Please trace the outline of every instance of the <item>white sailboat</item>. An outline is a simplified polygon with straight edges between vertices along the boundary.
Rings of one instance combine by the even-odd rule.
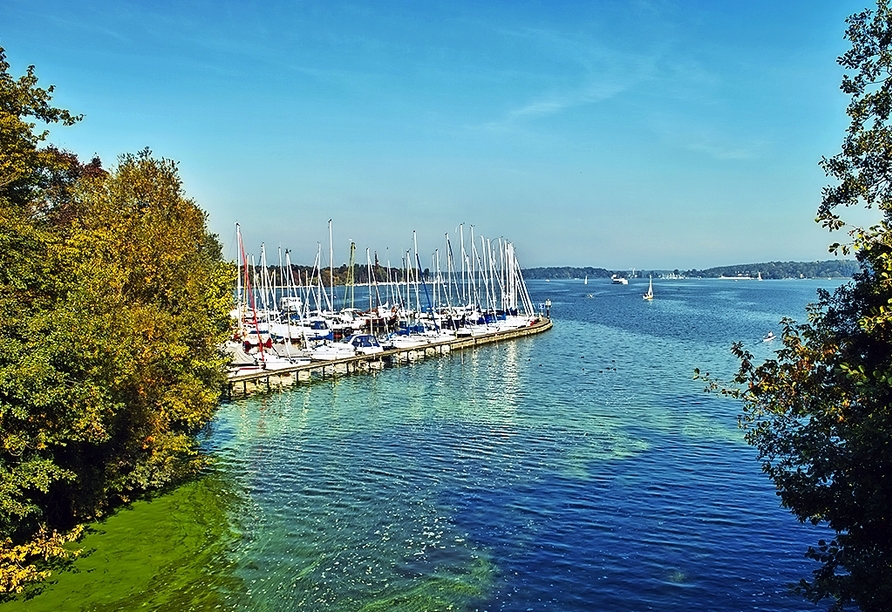
[[[652,277],[650,277],[648,291],[643,295],[643,299],[648,301],[653,300],[654,294],[653,295],[653,290]]]

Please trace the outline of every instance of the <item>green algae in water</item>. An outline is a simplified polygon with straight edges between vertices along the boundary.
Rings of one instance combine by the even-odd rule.
[[[360,612],[383,612],[387,611],[410,612],[428,612],[462,610],[473,601],[482,599],[492,586],[494,568],[491,562],[482,558],[477,558],[465,575],[457,575],[453,572],[440,572],[422,579],[420,584],[402,592],[388,593],[362,606]]]
[[[239,590],[238,583],[226,573],[226,552],[235,535],[230,530],[226,514],[232,496],[217,478],[206,477],[149,500],[138,501],[101,521],[89,525],[87,533],[76,545],[83,554],[66,568],[55,570],[47,582],[31,589],[14,600],[0,604],[0,611],[56,612],[64,610],[98,612],[141,609],[196,610],[224,609],[228,595]]]

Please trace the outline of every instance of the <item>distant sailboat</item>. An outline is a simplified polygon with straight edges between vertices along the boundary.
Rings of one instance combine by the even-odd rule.
[[[649,286],[647,292],[643,295],[643,299],[648,301],[653,300],[654,295],[653,292],[652,276],[649,281]]]
[[[588,281],[588,279],[587,274],[584,279],[584,284],[587,285]]]

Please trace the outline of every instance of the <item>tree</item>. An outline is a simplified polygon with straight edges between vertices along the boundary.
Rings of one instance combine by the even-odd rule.
[[[48,135],[48,131],[34,132],[36,124],[29,120],[37,120],[46,124],[59,123],[70,126],[83,118],[79,115],[73,115],[68,111],[50,105],[54,86],[44,89],[37,86],[37,78],[34,74],[34,66],[29,66],[26,74],[16,79],[9,74],[10,65],[6,60],[4,48],[0,47],[0,153],[0,197],[9,203],[21,205],[30,202],[34,191],[39,186],[43,171],[56,168],[55,152],[37,147]]]
[[[832,293],[820,291],[817,303],[809,307],[806,325],[784,319],[783,345],[774,358],[756,366],[750,353],[738,344],[732,349],[742,362],[733,388],[722,388],[713,381],[710,386],[744,401],[740,421],[747,441],[758,449],[764,472],[774,481],[782,503],[801,521],[828,525],[836,535],[809,548],[806,555],[820,564],[810,580],[802,580],[797,589],[814,603],[830,597],[832,610],[842,610],[854,604],[864,611],[892,611],[892,346],[892,73],[892,17],[887,0],[879,0],[876,8],[848,17],[846,36],[852,47],[838,61],[846,71],[841,89],[851,97],[847,112],[851,120],[840,153],[821,162],[823,169],[836,183],[824,189],[817,220],[832,231],[845,227],[838,208],[861,205],[881,211],[882,219],[875,227],[850,229],[851,242],[831,245],[831,251],[854,252],[862,268],[849,283]]]
[[[63,542],[77,533],[75,526],[146,490],[160,487],[192,473],[201,465],[194,436],[212,417],[224,378],[224,359],[217,348],[227,333],[234,270],[222,258],[219,242],[207,231],[205,213],[185,196],[175,162],[154,158],[148,150],[120,157],[117,167],[105,172],[98,159],[82,165],[73,154],[40,145],[47,133],[34,133],[30,119],[69,124],[77,118],[50,105],[51,89],[38,89],[32,67],[24,78],[13,79],[0,49],[0,261],[0,593],[20,590],[26,583],[46,575],[33,561],[67,555]]]

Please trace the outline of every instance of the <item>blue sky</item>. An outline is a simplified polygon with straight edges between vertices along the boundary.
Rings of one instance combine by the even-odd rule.
[[[0,41],[17,76],[34,63],[42,85],[56,85],[55,103],[86,116],[76,127],[52,129],[51,140],[87,159],[96,152],[109,167],[119,154],[149,147],[159,156],[179,161],[186,190],[209,214],[210,224],[234,259],[234,222],[241,222],[249,250],[257,252],[260,242],[292,249],[294,263],[312,263],[319,241],[327,257],[328,219],[333,219],[336,264],[347,260],[349,239],[396,261],[417,229],[421,253],[432,253],[459,224],[474,225],[478,234],[513,240],[523,266],[562,265],[682,269],[758,261],[824,259],[833,237],[813,222],[825,177],[816,162],[838,151],[846,124],[837,56],[846,50],[844,17],[868,7],[868,1],[835,0],[504,2],[67,2],[4,0],[0,5]]]

